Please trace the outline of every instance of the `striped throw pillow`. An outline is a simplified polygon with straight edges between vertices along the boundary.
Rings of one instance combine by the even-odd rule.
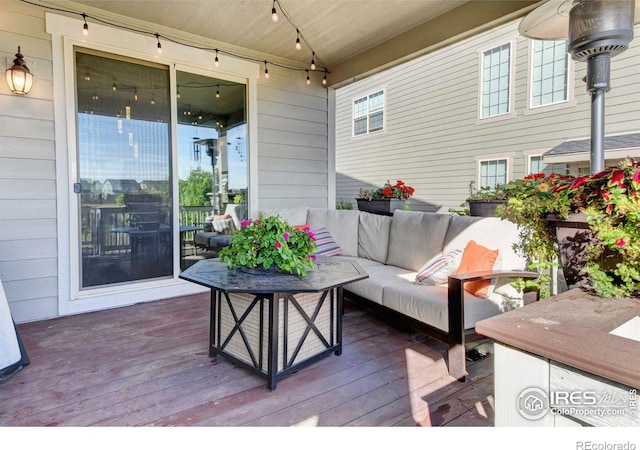
[[[417,274],[415,278],[415,283],[425,285],[437,285],[446,284],[448,281],[448,276],[456,271],[462,258],[463,250],[453,250],[443,255],[431,260],[424,265]]]
[[[326,228],[320,228],[316,230],[313,230],[316,240],[317,247],[316,251],[316,255],[331,256],[336,255],[342,253],[343,249],[336,243],[334,239]]]

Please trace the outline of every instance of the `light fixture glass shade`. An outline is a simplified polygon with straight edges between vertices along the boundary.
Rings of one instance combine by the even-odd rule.
[[[23,56],[20,52],[20,47],[18,47],[18,51],[15,55],[14,64],[11,68],[6,70],[6,77],[7,83],[12,92],[17,94],[24,95],[30,91],[33,85],[34,78],[24,61]]]

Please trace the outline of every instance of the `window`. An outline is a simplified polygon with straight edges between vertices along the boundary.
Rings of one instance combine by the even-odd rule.
[[[531,97],[530,102],[531,108],[544,106],[567,101],[568,99],[568,69],[569,61],[566,40],[552,41],[546,41],[536,40],[532,42],[531,75]]]
[[[564,175],[569,173],[569,169],[567,164],[545,164],[541,155],[534,156],[530,156],[529,161],[529,174],[544,173],[548,175],[552,173],[560,174]]]
[[[507,182],[507,177],[508,169],[507,165],[508,159],[496,159],[494,160],[489,160],[479,161],[479,188],[486,187],[492,189]]]
[[[482,55],[482,62],[481,103],[480,114],[481,118],[487,118],[507,114],[510,112],[511,56],[511,43],[505,44],[483,52]]]
[[[384,125],[384,89],[377,92],[353,101],[353,115],[354,119],[353,132],[354,136],[362,135],[382,130]]]

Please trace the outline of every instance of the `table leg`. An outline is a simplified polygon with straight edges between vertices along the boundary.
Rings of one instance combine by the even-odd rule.
[[[337,301],[336,334],[336,342],[337,348],[334,355],[340,356],[342,353],[342,330],[343,308],[343,287],[339,287],[335,289],[337,297]]]
[[[215,342],[215,330],[216,310],[218,303],[218,299],[220,295],[220,292],[214,289],[211,289],[210,306],[210,320],[209,343],[209,357],[214,357],[215,353],[213,350]]]
[[[279,297],[278,293],[273,293],[269,295],[269,313],[268,336],[268,361],[267,388],[270,390],[275,390],[277,382],[278,336],[278,328],[279,330],[278,317],[279,312],[278,309]]]

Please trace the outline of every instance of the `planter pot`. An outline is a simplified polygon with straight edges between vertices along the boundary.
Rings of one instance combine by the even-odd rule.
[[[405,200],[387,198],[383,199],[376,199],[370,200],[360,199],[357,199],[358,210],[359,210],[375,214],[388,215],[393,215],[393,211],[397,209],[403,210],[405,206]]]
[[[577,287],[588,287],[589,283],[588,276],[582,271],[587,262],[588,249],[597,239],[589,228],[588,224],[587,215],[582,213],[570,214],[566,220],[558,219],[555,215],[549,214],[546,218],[550,225],[555,228],[556,237],[558,242],[560,257],[560,263],[567,286],[570,289]],[[612,252],[605,251],[600,257],[599,264],[606,270],[613,270],[620,260],[618,256]]]
[[[469,202],[470,216],[487,217],[496,217],[495,211],[498,206],[506,203],[506,200],[501,200],[496,199],[492,200],[476,200]]]

